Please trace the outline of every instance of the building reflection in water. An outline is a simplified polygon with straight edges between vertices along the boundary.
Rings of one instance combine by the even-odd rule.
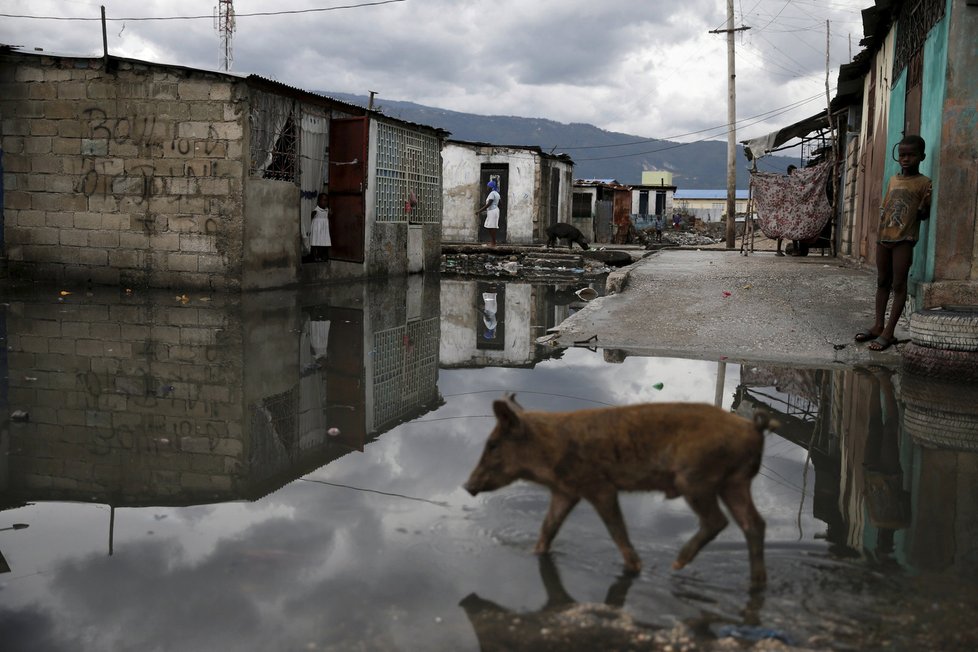
[[[390,428],[438,406],[439,293],[437,284],[419,276],[374,283],[350,283],[314,291],[205,296],[100,291],[58,298],[58,291],[12,297],[7,312],[9,410],[25,412],[25,420],[6,423],[0,445],[5,454],[0,462],[0,510],[40,501],[72,501],[108,504],[113,507],[180,506],[261,497],[296,478],[366,444]]]
[[[582,282],[570,282],[564,285],[457,279],[446,278],[441,281],[442,308],[440,366],[447,369],[474,367],[531,367],[542,360],[560,356],[560,350],[538,344],[536,340],[586,303],[575,293],[590,285]]]
[[[894,562],[910,569],[978,576],[978,504],[973,489],[978,482],[978,386],[946,383],[904,374],[881,367],[834,370],[754,365],[744,366],[733,408],[746,414],[755,407],[766,407],[783,423],[777,434],[808,450],[814,475],[813,515],[827,524],[826,536],[837,554],[860,554],[881,563]]]

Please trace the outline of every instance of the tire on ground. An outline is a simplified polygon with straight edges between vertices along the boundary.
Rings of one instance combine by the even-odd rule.
[[[978,351],[978,309],[960,309],[923,310],[912,313],[910,319],[910,328],[911,338],[914,343],[921,346],[959,351]]]
[[[906,345],[902,350],[902,367],[907,373],[936,378],[942,378],[959,381],[978,381],[978,351],[958,351],[922,346],[912,342]]]

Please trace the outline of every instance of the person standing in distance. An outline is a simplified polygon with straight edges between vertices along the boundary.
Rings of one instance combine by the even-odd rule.
[[[489,191],[484,206],[475,212],[476,216],[485,211],[486,217],[483,226],[488,230],[490,238],[490,247],[496,247],[496,232],[498,228],[500,213],[499,207],[500,195],[495,181],[490,180],[487,184]]]

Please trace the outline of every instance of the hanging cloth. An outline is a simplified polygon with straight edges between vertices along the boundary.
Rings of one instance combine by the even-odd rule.
[[[831,217],[832,209],[827,194],[827,186],[833,166],[830,158],[814,166],[795,170],[791,175],[751,172],[752,195],[758,216],[758,223],[764,235],[771,239],[807,240],[817,236]]]

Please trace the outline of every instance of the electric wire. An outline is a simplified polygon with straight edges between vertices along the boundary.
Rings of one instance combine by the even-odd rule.
[[[346,5],[340,5],[331,7],[296,10],[288,10],[261,12],[235,13],[235,19],[247,17],[262,17],[326,12],[339,10],[377,6],[404,2],[408,0],[376,0],[378,1]],[[214,15],[194,15],[189,16],[135,17],[122,17],[118,18],[106,16],[105,21],[153,21],[214,19]],[[0,13],[0,17],[42,20],[67,21],[102,21],[101,17],[36,16]]]

